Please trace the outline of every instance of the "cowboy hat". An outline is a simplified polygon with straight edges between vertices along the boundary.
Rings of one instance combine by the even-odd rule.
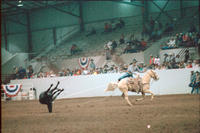
[[[132,62],[135,63],[138,61],[134,58]]]

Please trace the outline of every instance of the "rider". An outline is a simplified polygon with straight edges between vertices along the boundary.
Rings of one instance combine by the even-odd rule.
[[[140,70],[136,64],[137,62],[136,58],[135,60],[134,58],[132,64],[130,64],[126,73],[118,79],[118,82],[123,79],[128,77],[132,77],[135,78],[137,74],[137,73],[134,72],[140,72],[140,73],[144,72],[144,70]],[[138,94],[140,90],[138,90],[137,92]]]
[[[48,110],[50,114],[52,111],[52,103],[56,98],[64,89],[57,89],[59,82],[59,80],[55,88],[51,90],[50,90],[53,85],[52,83],[51,85],[48,89],[47,91],[43,92],[39,95],[39,102],[42,104],[46,104],[48,106]]]

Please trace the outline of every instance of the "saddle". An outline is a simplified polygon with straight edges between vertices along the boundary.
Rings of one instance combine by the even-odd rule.
[[[141,77],[133,78],[132,77],[127,80],[128,91],[137,92],[138,93],[142,91],[142,81]]]

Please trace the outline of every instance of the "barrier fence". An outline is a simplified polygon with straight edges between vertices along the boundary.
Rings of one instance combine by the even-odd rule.
[[[30,84],[34,85],[32,87],[36,89],[36,98],[38,99],[40,93],[48,89],[51,84],[56,85],[58,80],[59,81],[60,81],[58,88],[64,88],[64,91],[58,97],[58,99],[65,98],[91,97],[104,96],[120,96],[121,92],[117,89],[113,92],[104,92],[109,82],[116,82],[119,77],[123,75],[123,73],[111,73],[109,74],[87,75],[73,76],[63,77],[45,78],[29,79],[17,80],[13,80],[12,79],[11,84],[20,84],[25,85]],[[153,81],[152,80],[150,89],[153,93],[157,95],[178,94],[187,94],[191,92],[191,88],[187,85],[190,83],[190,72],[194,69],[170,69],[168,70],[156,70],[156,72],[159,76],[161,78],[157,81]],[[129,91],[129,95],[138,95],[138,94],[130,92]],[[144,73],[139,73],[140,77],[144,75]],[[31,88],[29,87],[30,88],[25,88],[27,89]]]

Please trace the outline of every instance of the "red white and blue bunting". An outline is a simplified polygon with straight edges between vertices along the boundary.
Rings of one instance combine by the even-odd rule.
[[[22,86],[21,84],[15,84],[11,85],[2,85],[2,88],[7,96],[9,97],[13,97],[17,95],[20,90]]]
[[[80,69],[86,69],[88,66],[90,62],[90,58],[84,57],[80,58],[79,58],[78,62],[80,67],[82,68]]]

